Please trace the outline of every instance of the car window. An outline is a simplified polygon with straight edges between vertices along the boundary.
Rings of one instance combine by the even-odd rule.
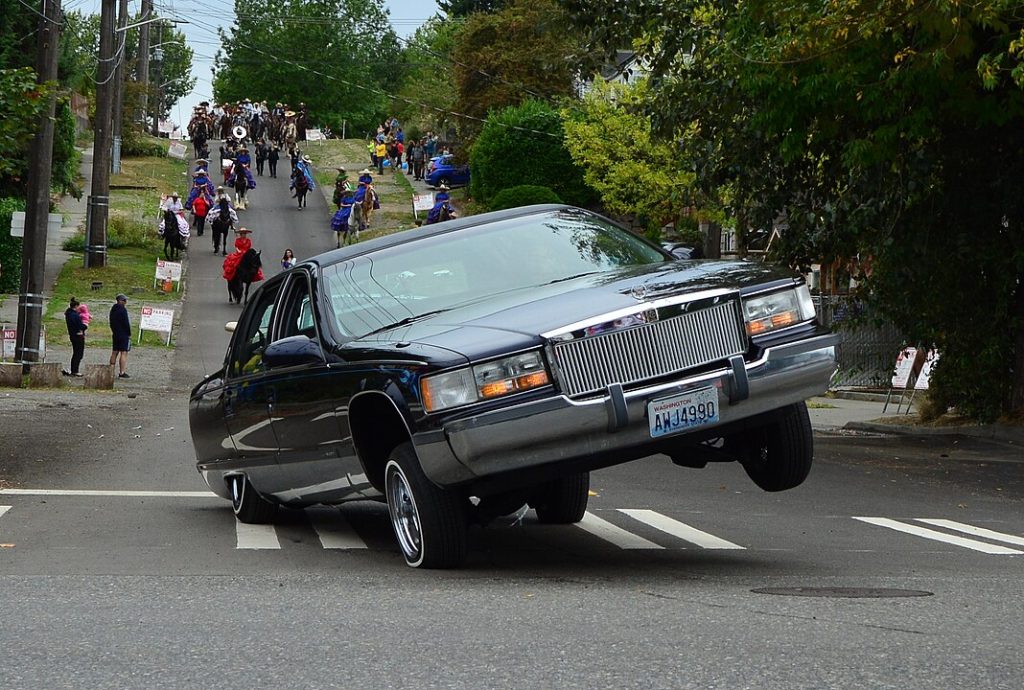
[[[318,338],[311,301],[308,278],[305,273],[300,271],[292,276],[289,280],[280,307],[280,317],[274,338],[276,340],[297,335],[305,335],[312,339]]]
[[[256,301],[250,303],[250,307],[245,310],[237,326],[229,354],[228,376],[243,376],[264,370],[262,355],[269,340],[270,328],[274,311],[274,303],[280,284],[272,286],[268,286],[260,292]]]
[[[571,209],[495,222],[426,237],[325,268],[324,277],[335,323],[341,336],[356,337],[418,315],[480,301],[501,293],[560,282],[579,275],[605,272],[625,267],[667,261],[664,254],[644,240],[592,214]]]

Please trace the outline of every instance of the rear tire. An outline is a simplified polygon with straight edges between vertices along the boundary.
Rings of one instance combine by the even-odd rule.
[[[747,450],[742,464],[749,477],[761,489],[771,492],[787,490],[799,486],[808,476],[813,460],[813,435],[806,404],[801,402],[782,409],[779,421],[756,434]]]
[[[454,492],[440,488],[429,480],[423,472],[411,443],[406,442],[396,447],[391,453],[385,468],[385,491],[390,519],[397,540],[406,562],[410,567],[443,569],[458,567],[464,561],[468,548],[466,507],[464,499]]]
[[[577,523],[583,519],[588,504],[590,483],[588,471],[563,477],[543,485],[534,499],[529,504],[535,509],[540,522],[546,524],[570,524]]]
[[[237,475],[229,479],[229,491],[231,495],[232,505],[235,516],[241,522],[249,524],[265,524],[273,522],[278,510],[278,504],[271,503],[258,494],[244,475]]]

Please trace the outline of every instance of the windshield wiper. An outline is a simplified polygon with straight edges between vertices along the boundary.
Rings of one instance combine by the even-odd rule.
[[[552,280],[544,284],[548,285],[573,280],[582,277],[598,273],[598,271],[589,271],[573,275]]]
[[[359,337],[365,337],[389,330],[407,325],[434,315],[449,311],[451,309],[445,308],[423,313],[407,317],[396,322],[376,329]]]

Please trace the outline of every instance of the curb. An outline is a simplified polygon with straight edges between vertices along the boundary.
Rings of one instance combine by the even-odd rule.
[[[1011,444],[1024,445],[1024,428],[1020,429],[992,426],[967,426],[927,427],[911,425],[893,425],[881,423],[852,421],[845,424],[843,428],[848,430],[910,436],[950,436],[957,435],[975,438],[998,441]]]

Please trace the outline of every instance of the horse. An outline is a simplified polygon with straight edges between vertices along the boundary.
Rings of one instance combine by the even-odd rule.
[[[234,170],[232,174],[231,182],[236,194],[236,206],[238,210],[245,210],[247,205],[246,196],[249,186],[248,179],[243,166],[237,163],[233,166]]]
[[[222,252],[225,256],[227,252],[227,244],[228,232],[232,228],[234,220],[227,199],[221,199],[211,210],[212,221],[211,225],[214,248],[214,253]]]
[[[295,192],[293,196],[298,199],[298,208],[301,209],[306,206],[306,196],[309,190],[309,186],[308,181],[302,171],[297,168],[293,173],[293,180]]]
[[[379,196],[372,186],[367,186],[365,194],[360,204],[358,227],[359,230],[365,230],[369,228],[373,211],[379,207]]]
[[[165,259],[170,260],[175,260],[178,258],[180,251],[184,249],[184,244],[179,229],[178,217],[176,213],[169,209],[163,211],[163,227],[160,232],[164,239],[164,249]]]
[[[228,282],[229,302],[235,301],[241,304],[247,302],[250,287],[262,267],[261,253],[250,247],[245,253],[238,264],[233,278]]]

